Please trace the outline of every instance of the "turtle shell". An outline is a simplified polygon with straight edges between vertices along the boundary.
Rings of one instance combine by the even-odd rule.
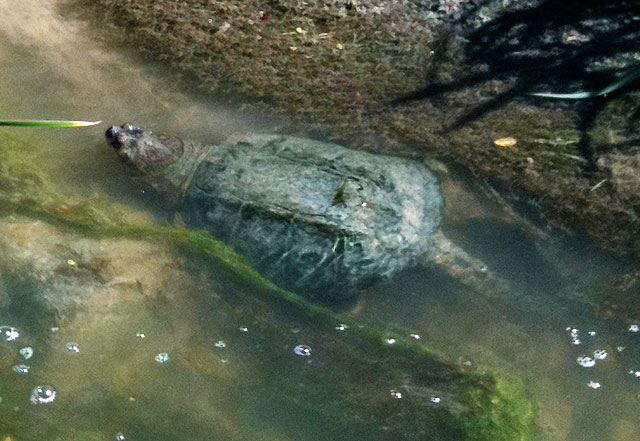
[[[349,297],[358,289],[387,278],[406,268],[429,250],[432,234],[438,229],[441,208],[443,204],[437,180],[427,168],[415,161],[352,150],[335,144],[299,138],[279,136],[255,136],[229,141],[210,150],[197,166],[184,195],[185,218],[191,225],[207,228],[213,236],[225,242],[244,255],[248,262],[278,285],[315,299]]]

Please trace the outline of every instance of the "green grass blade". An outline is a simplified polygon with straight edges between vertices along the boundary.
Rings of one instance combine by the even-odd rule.
[[[83,121],[55,120],[0,120],[0,126],[9,126],[32,127],[80,127],[96,125],[102,122],[100,121],[91,122]]]

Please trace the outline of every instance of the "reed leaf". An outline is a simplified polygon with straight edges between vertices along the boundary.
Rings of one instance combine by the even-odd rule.
[[[102,122],[100,121],[89,122],[85,121],[57,120],[0,120],[0,126],[9,126],[32,127],[80,127],[96,125]]]

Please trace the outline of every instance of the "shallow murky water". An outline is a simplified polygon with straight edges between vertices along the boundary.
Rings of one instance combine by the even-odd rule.
[[[129,439],[133,440],[214,439],[306,440],[325,439],[381,439],[385,422],[335,429],[331,421],[340,410],[341,383],[362,389],[362,395],[386,395],[392,404],[403,392],[360,371],[337,348],[349,351],[349,328],[328,329],[289,312],[285,307],[253,298],[249,289],[163,247],[145,249],[135,243],[88,243],[59,252],[67,258],[68,271],[81,271],[88,282],[79,314],[57,317],[37,300],[43,288],[17,273],[4,275],[0,295],[12,297],[11,307],[3,308],[0,323],[17,327],[0,332],[0,426],[11,439]],[[640,439],[640,331],[620,321],[597,319],[588,305],[598,294],[598,281],[625,270],[627,263],[606,255],[582,239],[530,227],[485,195],[480,184],[454,170],[442,177],[448,205],[442,225],[446,234],[511,284],[509,294],[485,295],[465,290],[437,271],[418,268],[366,293],[353,310],[363,320],[396,322],[436,349],[460,356],[461,369],[469,365],[501,370],[524,379],[540,403],[540,424],[548,431],[544,439],[573,441],[600,440],[628,441]],[[274,121],[243,114],[199,97],[197,92],[178,89],[172,76],[158,66],[143,63],[124,48],[105,47],[93,39],[89,25],[59,17],[51,1],[27,2],[19,10],[0,0],[0,64],[0,107],[3,117],[102,120],[107,124],[81,129],[13,129],[32,143],[58,190],[75,198],[97,192],[160,219],[170,215],[160,199],[129,175],[102,138],[106,126],[127,121],[154,126],[183,137],[216,142],[232,134],[268,130]],[[3,219],[2,233],[21,250],[41,249],[44,255],[56,255],[64,241],[81,240],[72,232],[55,238],[39,224]],[[93,262],[74,261],[82,246],[98,246]],[[50,274],[36,266],[43,281]],[[367,353],[351,348],[359,358]]]

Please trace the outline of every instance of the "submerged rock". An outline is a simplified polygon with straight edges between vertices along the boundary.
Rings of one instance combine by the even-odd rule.
[[[121,306],[139,297],[153,298],[159,295],[161,288],[174,279],[188,277],[181,270],[159,271],[159,269],[174,267],[174,260],[170,257],[168,247],[143,241],[120,239],[100,239],[79,237],[75,234],[62,232],[46,222],[15,218],[11,221],[0,222],[0,279],[5,292],[1,302],[3,309],[25,322],[32,324],[35,332],[46,333],[52,327],[58,326],[60,320],[68,323],[78,316],[90,321],[108,321],[121,312]]]

